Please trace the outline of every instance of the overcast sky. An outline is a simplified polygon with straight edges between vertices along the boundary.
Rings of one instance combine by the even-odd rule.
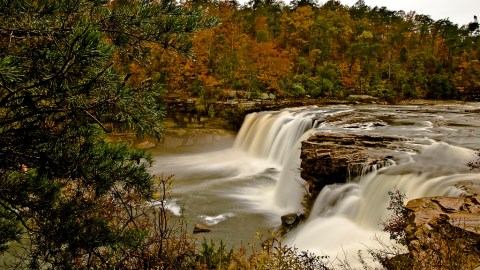
[[[466,24],[473,21],[473,16],[476,15],[480,17],[480,0],[364,0],[366,4],[371,7],[378,6],[384,6],[391,10],[402,10],[408,12],[413,10],[420,14],[430,15],[432,19],[436,20],[448,18],[454,23],[459,24],[459,26]],[[339,0],[342,4],[350,6],[354,5],[358,0]],[[327,2],[321,0],[318,2],[322,3]]]
[[[366,4],[371,7],[379,6],[380,7],[384,6],[393,11],[403,10],[408,13],[410,11],[415,11],[419,14],[430,15],[431,18],[435,20],[445,19],[447,18],[454,23],[458,24],[460,26],[467,24],[473,21],[473,16],[476,15],[480,18],[480,0],[364,0]],[[341,3],[348,6],[354,5],[358,0],[340,0]],[[246,3],[250,0],[238,0],[240,4]],[[322,4],[329,0],[316,0],[321,4]],[[280,0],[287,4],[290,3],[290,0]]]

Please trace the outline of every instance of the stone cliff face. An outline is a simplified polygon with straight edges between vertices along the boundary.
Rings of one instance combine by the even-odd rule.
[[[213,103],[205,104],[199,99],[192,98],[188,99],[167,98],[164,100],[166,107],[166,119],[171,120],[180,127],[185,127],[194,123],[202,125],[206,122],[211,122],[212,118],[215,118],[215,125],[218,125],[225,129],[238,130],[241,126],[246,115],[253,112],[276,110],[291,107],[298,107],[312,105],[321,103],[324,104],[338,104],[343,102],[326,100],[310,99],[294,99],[266,100],[258,99],[254,100],[238,99],[233,99],[226,101],[218,101]]]
[[[302,142],[301,159],[301,177],[308,182],[310,196],[313,200],[325,185],[336,183],[343,183],[349,179],[359,176],[374,165],[379,168],[389,164],[394,157],[394,152],[391,150],[398,147],[397,143],[404,139],[397,137],[383,136],[354,133],[350,134],[340,133],[316,133],[306,140]]]
[[[406,206],[409,212],[408,216],[409,220],[408,225],[405,230],[408,249],[413,263],[412,268],[417,269],[479,269],[474,267],[480,267],[480,195],[469,195],[454,198],[448,197],[442,197],[422,198],[410,201]]]

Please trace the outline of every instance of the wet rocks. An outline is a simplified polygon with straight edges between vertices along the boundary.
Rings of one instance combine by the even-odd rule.
[[[301,177],[308,182],[310,197],[314,199],[325,185],[336,183],[344,183],[348,180],[361,175],[374,168],[379,168],[388,164],[393,158],[393,149],[397,148],[396,144],[404,139],[400,137],[355,133],[333,133],[321,132],[313,135],[302,143],[301,156]]]
[[[194,228],[193,231],[194,234],[209,232],[212,230],[209,226],[206,225],[201,223],[197,223]]]
[[[467,196],[453,197],[436,197],[415,199],[407,203],[406,207],[411,213],[416,227],[429,224],[436,219],[441,219],[445,220],[451,224],[451,226],[458,227],[464,230],[476,233],[480,233],[480,195],[465,195]]]
[[[292,213],[290,214],[289,214],[281,216],[282,227],[291,227],[297,225],[300,221],[300,216],[296,213]]]

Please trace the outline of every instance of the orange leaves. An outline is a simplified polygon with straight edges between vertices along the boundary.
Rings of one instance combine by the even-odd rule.
[[[357,60],[352,63],[342,62],[339,66],[340,71],[341,75],[341,81],[343,86],[347,89],[357,89],[360,87],[358,83],[358,80],[360,76],[361,70],[360,61]]]
[[[127,81],[127,85],[134,86],[139,86],[142,82],[148,78],[147,74],[147,70],[145,66],[141,67],[138,63],[132,62],[131,64],[130,62],[128,74],[130,74],[129,80]]]
[[[290,84],[298,74],[315,82],[320,77],[334,82],[335,92],[339,95],[356,91],[374,92],[378,89],[388,87],[395,91],[404,91],[405,87],[416,89],[419,93],[427,87],[426,80],[436,73],[451,73],[455,85],[467,90],[479,88],[478,63],[471,61],[479,58],[473,47],[467,48],[460,47],[468,43],[452,40],[454,34],[437,27],[434,21],[416,22],[412,16],[393,13],[380,9],[373,9],[362,16],[353,16],[349,8],[317,8],[306,5],[294,9],[273,5],[255,9],[235,7],[227,2],[201,3],[208,15],[219,17],[221,22],[216,27],[196,32],[193,38],[193,60],[171,52],[167,53],[160,48],[152,48],[156,57],[149,59],[150,63],[127,63],[119,56],[115,56],[114,62],[123,65],[121,71],[131,73],[130,83],[136,84],[147,78],[160,78],[170,93],[209,99],[223,98],[228,93],[240,90],[252,92],[254,97],[266,91],[282,93],[284,88],[291,89]],[[329,71],[323,68],[327,62],[338,68],[331,74],[321,74]],[[471,38],[465,35],[464,40]],[[443,28],[449,25],[441,24]]]
[[[349,89],[352,88],[354,88],[356,83],[356,78],[351,76],[344,76],[346,77],[342,77],[342,82],[343,86]]]
[[[278,83],[283,79],[291,75],[292,63],[289,58],[287,52],[279,49],[271,42],[266,43],[261,43],[257,44],[252,48],[251,55],[252,66],[255,75],[258,79],[266,84],[270,90],[273,90],[278,93],[282,92]]]

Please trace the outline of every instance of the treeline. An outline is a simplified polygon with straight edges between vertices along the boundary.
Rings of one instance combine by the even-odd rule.
[[[235,2],[194,0],[185,4],[202,8],[207,14],[220,18],[221,23],[215,27],[197,32],[193,38],[192,59],[176,55],[158,56],[155,66],[148,62],[135,65],[131,72],[145,78],[152,75],[167,87],[169,96],[198,97],[205,104],[234,97],[246,98],[273,97],[306,97],[345,98],[352,94],[366,94],[392,101],[415,98],[442,99],[477,99],[480,92],[480,67],[479,60],[480,38],[479,24],[472,14],[472,23],[460,26],[446,19],[435,21],[431,17],[413,12],[391,11],[384,7],[369,7],[361,0],[351,7],[343,5],[338,1],[330,0],[321,5],[309,0],[293,1],[289,6],[273,0],[253,0],[242,6]]]

